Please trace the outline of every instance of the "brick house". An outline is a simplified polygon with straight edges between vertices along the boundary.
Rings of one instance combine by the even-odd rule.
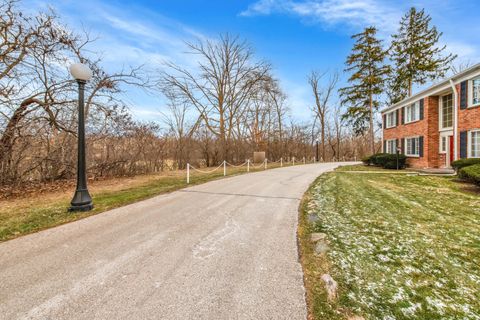
[[[383,128],[383,151],[389,153],[395,153],[397,149],[407,156],[407,164],[412,167],[421,168],[448,168],[453,161],[462,158],[480,158],[480,63],[448,79],[442,81],[424,90],[382,110]]]

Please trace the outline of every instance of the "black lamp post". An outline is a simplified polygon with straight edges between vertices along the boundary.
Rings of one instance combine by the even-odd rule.
[[[86,167],[85,137],[84,92],[86,82],[92,78],[92,72],[88,66],[81,63],[75,63],[70,68],[70,72],[77,82],[79,87],[78,112],[78,148],[77,171],[77,184],[75,193],[73,197],[69,211],[90,211],[93,207],[93,202],[87,188]]]
[[[399,170],[399,155],[401,150],[400,148],[396,148],[396,169]]]
[[[316,140],[316,160],[318,163],[319,159],[319,142],[317,138]]]

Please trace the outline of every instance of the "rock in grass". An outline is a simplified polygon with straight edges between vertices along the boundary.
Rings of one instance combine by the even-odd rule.
[[[319,216],[316,214],[311,213],[311,214],[308,215],[308,222],[310,223],[314,223],[318,221],[319,220]]]
[[[329,246],[327,242],[325,241],[318,241],[316,244],[315,248],[315,252],[317,255],[321,255],[324,254],[329,250]]]
[[[346,319],[349,320],[365,320],[364,317],[355,315],[351,316],[350,316]]]
[[[312,233],[311,236],[311,241],[315,243],[316,242],[320,241],[321,240],[325,240],[327,236],[325,233]]]
[[[336,281],[328,274],[323,274],[321,277],[325,284],[325,288],[327,292],[327,300],[330,302],[335,302],[337,298],[337,290],[338,286]]]

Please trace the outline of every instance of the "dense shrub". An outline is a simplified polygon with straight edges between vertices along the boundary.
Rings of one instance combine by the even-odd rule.
[[[459,170],[459,177],[466,180],[476,184],[480,186],[480,164],[473,164],[475,165],[466,166]]]
[[[471,158],[467,159],[462,159],[454,161],[451,165],[457,172],[461,169],[465,167],[473,165],[480,164],[480,158]]]
[[[365,165],[369,165],[373,164],[371,162],[372,156],[367,156],[361,159],[361,160]]]
[[[361,159],[364,164],[377,166],[389,169],[397,169],[397,154],[379,153],[380,154],[375,154],[368,157]],[[405,168],[406,162],[406,156],[402,154],[398,154],[398,164],[400,169]]]

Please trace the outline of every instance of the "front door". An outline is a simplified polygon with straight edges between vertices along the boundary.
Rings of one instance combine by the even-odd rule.
[[[448,165],[446,166],[450,167],[452,162],[454,161],[454,141],[453,136],[449,136],[448,138],[449,138],[448,156]]]

